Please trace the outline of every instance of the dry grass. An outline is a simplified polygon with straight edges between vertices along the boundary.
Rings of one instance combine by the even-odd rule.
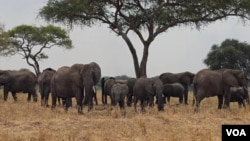
[[[15,104],[11,95],[9,94],[8,102],[4,102],[2,96],[2,92],[0,92],[0,141],[62,141],[137,141],[221,141],[221,124],[250,124],[250,108],[244,109],[245,108],[239,109],[237,103],[231,103],[231,110],[217,110],[217,99],[216,97],[204,99],[201,104],[201,109],[199,113],[194,113],[194,110],[192,106],[192,92],[189,96],[189,105],[175,105],[178,103],[178,99],[172,98],[170,105],[165,105],[165,112],[158,112],[156,106],[153,108],[147,108],[147,113],[135,113],[133,108],[129,107],[126,108],[127,115],[123,116],[118,108],[111,110],[108,108],[102,110],[102,105],[100,99],[101,95],[99,91],[98,94],[99,106],[95,106],[96,109],[88,113],[86,106],[84,109],[84,115],[78,115],[76,108],[70,108],[68,112],[64,112],[63,107],[57,107],[53,111],[49,108],[40,107],[40,101],[36,103],[26,101],[27,94],[18,94],[18,100]]]

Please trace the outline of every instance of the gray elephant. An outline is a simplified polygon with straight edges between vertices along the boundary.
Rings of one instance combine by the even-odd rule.
[[[53,75],[51,83],[52,101],[52,109],[54,109],[56,105],[56,98],[59,97],[64,98],[66,99],[66,103],[65,110],[67,110],[68,106],[67,101],[73,97],[75,97],[77,102],[78,112],[80,114],[82,114],[83,105],[88,105],[88,110],[91,110],[93,107],[93,86],[95,86],[98,82],[101,76],[101,70],[98,64],[94,62],[87,64],[75,64],[70,67],[65,67],[59,68],[55,74]]]
[[[170,84],[164,84],[162,90],[163,88],[163,93],[166,98],[167,98],[167,102],[170,103],[170,97],[178,97],[179,99],[179,103],[183,103],[184,89],[183,85],[179,83],[172,83]]]
[[[192,84],[194,76],[195,76],[195,74],[187,71],[186,72],[176,73],[168,73],[170,72],[163,73],[158,77],[162,80],[163,84],[170,83],[175,83],[177,82],[183,85],[184,89],[184,103],[187,104],[188,104],[188,86],[190,86]]]
[[[198,72],[194,78],[193,84],[194,90],[193,90],[195,101],[195,111],[199,111],[200,102],[206,97],[218,96],[218,109],[222,109],[222,104],[224,108],[228,108],[230,103],[230,99],[231,95],[230,90],[231,87],[239,87],[239,86],[243,87],[243,89],[247,94],[247,82],[244,75],[244,72],[240,70],[232,69],[211,70],[209,69],[203,69]],[[224,98],[224,103],[223,101]]]
[[[39,74],[38,79],[39,90],[41,97],[41,106],[47,106],[48,108],[48,101],[49,95],[51,91],[51,79],[54,74],[56,71],[51,68],[46,68],[46,70],[45,68],[41,74]],[[60,100],[58,99],[59,104],[60,104]]]
[[[102,80],[103,82],[102,81],[103,84],[102,91],[103,89],[102,94],[102,101],[104,105],[107,104],[107,97],[109,96],[111,100],[111,105],[113,100],[111,96],[111,89],[112,85],[116,83],[115,78],[114,77],[110,77],[104,80]]]
[[[11,92],[13,97],[14,101],[17,101],[17,98],[16,93],[22,92],[24,93],[28,93],[28,96],[27,101],[30,101],[31,99],[31,94],[33,97],[33,101],[36,102],[37,100],[37,95],[36,90],[37,80],[36,76],[33,72],[26,70],[16,71],[4,70],[0,70],[0,86],[3,85],[4,87],[4,101],[7,101],[8,96],[8,92]]]
[[[115,106],[117,105],[118,102],[121,110],[125,110],[125,98],[128,93],[129,89],[127,85],[128,84],[116,83],[112,85],[111,90],[111,96],[113,100],[113,106]]]
[[[134,104],[135,112],[137,112],[137,103],[139,99],[140,101],[141,107],[141,111],[144,112],[145,112],[145,106],[148,105],[152,106],[154,102],[154,97],[156,96],[159,111],[163,111],[164,109],[163,100],[162,102],[163,97],[162,88],[163,85],[160,79],[155,79],[151,78],[141,77],[142,78],[138,78],[134,85],[133,91],[134,97]]]
[[[133,88],[135,83],[137,79],[135,78],[129,78],[126,83],[129,89],[127,96],[127,106],[131,107],[132,106],[133,98]]]
[[[238,102],[239,107],[241,108],[242,106],[246,108],[245,103],[245,101],[249,102],[248,100],[249,96],[248,93],[245,93],[244,89],[240,87],[238,88],[234,88],[234,87],[230,89],[231,96],[230,101],[231,102]]]

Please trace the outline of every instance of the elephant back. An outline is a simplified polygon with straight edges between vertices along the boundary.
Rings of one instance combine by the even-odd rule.
[[[133,89],[135,82],[137,79],[135,78],[129,78],[126,83],[129,89],[129,93],[133,93]]]
[[[162,73],[159,77],[159,79],[164,83],[162,84],[171,83],[178,82],[178,78],[175,74],[168,72],[164,73]]]
[[[27,83],[35,84],[37,83],[37,79],[36,75],[32,72],[27,70],[23,70],[19,71],[13,71],[12,74],[13,78],[16,79],[24,81],[27,81]]]
[[[52,77],[56,71],[54,69],[50,68],[46,68],[46,70],[45,68],[41,74],[39,74],[38,79],[38,83],[50,83],[50,81]]]

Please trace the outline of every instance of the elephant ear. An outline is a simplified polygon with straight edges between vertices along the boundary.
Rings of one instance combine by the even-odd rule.
[[[179,82],[181,82],[183,84],[190,85],[193,81],[193,79],[195,75],[193,73],[189,72],[185,72],[181,74],[180,74],[179,78]]]
[[[6,82],[10,81],[10,75],[9,71],[0,71],[0,85],[3,84],[8,83]]]
[[[145,85],[145,90],[152,95],[154,95],[154,84],[152,80],[148,79],[149,83],[148,81],[147,85]]]
[[[233,87],[238,87],[242,83],[244,79],[244,75],[242,71],[241,70],[237,70],[227,69],[223,71],[222,74],[222,78],[225,85]]]

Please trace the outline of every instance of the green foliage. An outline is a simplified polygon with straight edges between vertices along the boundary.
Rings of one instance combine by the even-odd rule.
[[[115,33],[123,39],[128,46],[133,58],[136,75],[135,77],[146,76],[146,67],[148,56],[149,46],[159,34],[164,32],[173,27],[178,26],[196,26],[198,29],[203,25],[232,16],[237,16],[243,19],[250,19],[250,4],[249,0],[49,0],[46,6],[40,9],[39,15],[47,21],[50,22],[62,23],[68,26],[72,27],[73,25],[90,26],[94,24],[106,24]],[[129,36],[129,32],[135,33],[144,46],[142,59],[140,63],[139,62],[135,48]]]
[[[8,42],[7,46],[0,46],[0,55],[4,55],[5,56],[18,54],[23,56],[27,63],[35,69],[36,74],[40,73],[39,65],[38,60],[49,58],[48,57],[44,52],[45,49],[49,49],[56,46],[68,49],[72,49],[72,42],[69,37],[68,33],[64,30],[58,27],[52,25],[37,27],[29,25],[21,25],[1,34],[2,35],[6,35],[7,39],[8,39],[7,44]]]
[[[245,42],[239,42],[238,40],[232,39],[227,39],[220,44],[222,45],[213,45],[210,52],[208,53],[207,57],[204,61],[204,62],[209,68],[214,70],[219,69],[226,68],[235,69],[239,69],[244,71],[248,79],[250,79],[250,45]]]
[[[4,25],[2,24],[0,24],[0,53],[2,49],[2,48],[6,48],[7,44],[7,41],[6,34],[4,34]]]

